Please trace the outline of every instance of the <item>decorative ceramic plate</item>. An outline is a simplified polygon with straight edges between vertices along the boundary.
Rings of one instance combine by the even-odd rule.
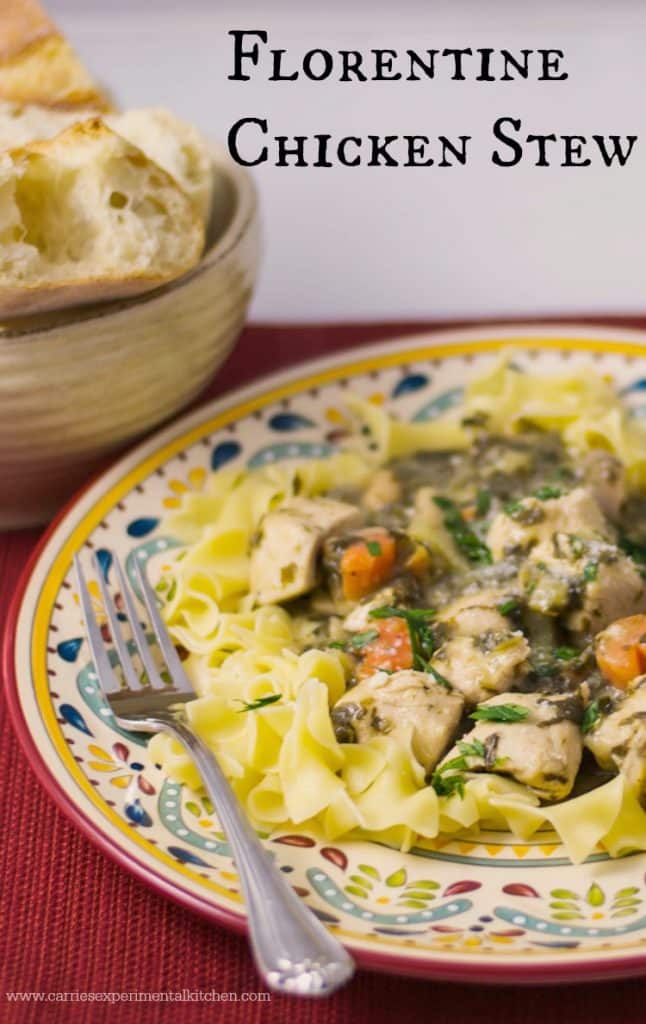
[[[534,330],[520,327],[434,334],[349,352],[261,382],[202,409],[135,449],[77,498],[50,531],[28,571],[8,625],[5,672],[14,721],[26,753],[47,790],[89,838],[154,889],[228,927],[244,930],[244,909],[229,849],[208,802],[174,784],[147,761],[140,737],[120,731],[100,695],[83,634],[71,563],[72,554],[83,547],[95,550],[107,577],[110,573],[109,548],[126,555],[130,571],[135,559],[163,561],[174,540],[162,532],[161,519],[187,489],[199,488],[209,470],[230,463],[256,465],[290,456],[322,456],[344,439],[344,394],[349,387],[410,419],[430,419],[459,401],[465,380],[486,368],[502,347],[513,346],[520,366],[538,371],[593,370],[610,374],[637,415],[646,415],[646,335],[634,332],[563,328]],[[600,850],[580,866],[571,865],[553,833],[541,832],[522,844],[505,832],[427,842],[407,854],[374,843],[346,841],[331,845],[297,830],[266,835],[266,844],[303,899],[348,945],[361,965],[423,976],[478,981],[552,981],[622,976],[646,971],[646,853],[613,860]]]

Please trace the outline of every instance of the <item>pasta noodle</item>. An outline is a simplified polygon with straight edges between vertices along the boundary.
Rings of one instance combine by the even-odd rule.
[[[504,432],[529,421],[541,428],[559,431],[567,444],[580,451],[602,448],[616,454],[625,466],[634,487],[646,487],[646,428],[642,422],[630,418],[610,380],[589,372],[569,375],[543,376],[518,372],[508,358],[502,357],[488,374],[474,380],[466,389],[463,413],[469,414],[486,413],[490,428]]]

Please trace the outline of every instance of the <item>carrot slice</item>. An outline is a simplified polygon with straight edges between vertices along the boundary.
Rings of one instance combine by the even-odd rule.
[[[375,640],[365,645],[362,650],[362,660],[358,669],[358,678],[364,678],[373,674],[380,669],[386,670],[391,672],[411,668],[413,663],[413,658],[409,631],[406,621],[401,618],[394,617],[375,621],[374,626],[379,635]]]
[[[359,539],[348,546],[343,553],[340,564],[343,595],[347,600],[358,600],[374,591],[390,577],[394,566],[396,554],[396,543],[394,537],[385,529],[376,527],[362,531]]]
[[[646,615],[640,614],[615,621],[597,636],[595,644],[595,654],[598,667],[603,674],[612,684],[621,689],[625,688],[634,678],[646,672]]]

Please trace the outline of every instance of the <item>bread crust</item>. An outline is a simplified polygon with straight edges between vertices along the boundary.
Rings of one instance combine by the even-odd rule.
[[[3,0],[0,4],[0,98],[23,103],[37,103],[44,106],[65,108],[88,107],[99,110],[111,110],[111,105],[107,96],[94,82],[72,48],[37,0]]]
[[[58,30],[37,0],[4,0],[0,6],[0,63],[11,61],[29,48],[34,46],[49,37],[59,35]]]
[[[2,159],[10,161],[16,180],[20,178],[22,169],[31,161],[53,157],[53,163],[68,151],[76,158],[86,159],[84,151],[91,157],[95,150],[98,156],[102,147],[110,146],[109,158],[122,157],[144,171],[152,171],[159,184],[177,205],[177,216],[182,215],[181,233],[185,243],[182,249],[184,260],[175,264],[172,270],[162,272],[152,268],[137,268],[125,273],[109,270],[48,281],[41,276],[16,282],[10,280],[10,273],[0,270],[0,316],[13,317],[133,296],[159,287],[183,276],[199,262],[204,245],[204,227],[188,198],[174,179],[135,146],[113,131],[98,117],[73,125],[51,140],[38,141],[12,150]]]
[[[80,279],[76,282],[46,287],[41,284],[20,288],[0,285],[0,318],[10,318],[73,308],[121,299],[127,299],[155,290],[186,275],[187,271],[170,279],[155,276],[135,275],[128,278],[96,279]]]

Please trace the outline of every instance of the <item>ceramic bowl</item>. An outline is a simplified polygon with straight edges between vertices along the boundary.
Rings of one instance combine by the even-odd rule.
[[[260,244],[257,196],[249,175],[222,150],[214,149],[214,209],[206,250],[198,266],[183,278],[137,298],[5,321],[0,326],[0,529],[45,523],[70,493],[82,484],[105,457],[163,421],[187,404],[205,385],[233,347],[243,325],[256,278]]]

